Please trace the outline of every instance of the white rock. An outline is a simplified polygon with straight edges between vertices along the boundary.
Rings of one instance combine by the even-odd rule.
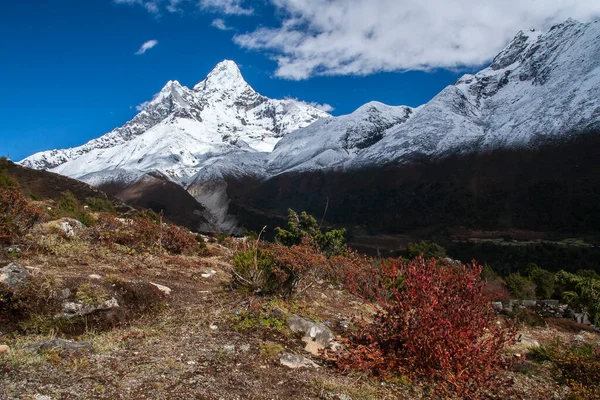
[[[156,287],[163,293],[168,296],[170,295],[172,291],[170,288],[163,285],[158,284],[150,282],[150,284]]]

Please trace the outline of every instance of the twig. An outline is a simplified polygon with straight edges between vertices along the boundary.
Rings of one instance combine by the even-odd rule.
[[[319,228],[320,230],[324,221],[324,219],[328,210],[329,199],[327,196],[326,201],[326,206],[320,223]]]
[[[89,375],[91,376],[84,376],[76,380],[73,384],[79,383],[81,381],[86,379],[90,379],[98,381],[100,381],[106,385],[108,384],[108,382],[105,378],[96,376]]]

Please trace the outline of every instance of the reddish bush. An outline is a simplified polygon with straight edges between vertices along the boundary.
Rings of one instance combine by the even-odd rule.
[[[35,223],[42,219],[43,214],[41,209],[29,203],[18,188],[12,187],[2,187],[0,190],[0,242],[12,243],[16,239],[25,234],[32,228]]]
[[[145,213],[130,220],[121,220],[116,218],[111,215],[103,215],[99,218],[98,222],[92,229],[91,233],[94,239],[105,244],[110,245],[118,244],[138,251],[159,250],[161,249],[173,254],[192,253],[197,251],[205,244],[197,241],[195,235],[190,234],[186,229],[170,224],[161,224],[157,222]]]
[[[513,297],[510,292],[506,286],[500,279],[493,279],[491,280],[486,280],[483,290],[483,294],[487,297],[492,301],[506,301]]]
[[[476,397],[484,382],[488,381],[502,364],[502,349],[514,339],[514,327],[496,325],[495,314],[483,292],[484,283],[480,279],[481,266],[475,265],[446,266],[433,259],[427,260],[419,257],[411,261],[383,262],[372,267],[367,274],[375,274],[378,282],[365,278],[365,274],[349,277],[354,292],[364,297],[364,293],[375,294],[377,299],[376,312],[373,322],[363,326],[347,343],[348,353],[337,356],[337,364],[341,369],[356,368],[384,377],[399,373],[407,376],[435,380],[439,391],[467,398]],[[364,285],[370,286],[363,290]]]

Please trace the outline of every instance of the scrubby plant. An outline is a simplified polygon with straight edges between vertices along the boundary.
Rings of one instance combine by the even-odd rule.
[[[11,243],[27,234],[34,224],[43,219],[43,214],[42,210],[32,204],[26,199],[18,188],[10,187],[5,188],[0,188],[0,242]]]
[[[484,287],[483,292],[490,300],[495,301],[505,301],[511,298],[511,294],[506,285],[504,281],[493,269],[490,265],[486,264],[482,267],[481,278],[485,283]]]
[[[421,256],[425,258],[442,258],[446,257],[446,249],[437,243],[425,241],[422,241],[418,243],[409,243],[407,248],[408,256],[411,259]]]
[[[536,296],[536,285],[528,278],[517,273],[515,274],[509,274],[505,279],[507,287],[514,296],[519,299],[534,299]]]
[[[4,157],[0,157],[0,188],[18,188],[19,186],[18,182],[12,177],[8,173],[8,160]]]
[[[526,271],[529,278],[536,286],[536,295],[542,298],[547,299],[552,297],[556,289],[555,284],[555,277],[553,273],[546,270],[540,267],[536,263],[532,263],[526,266]]]
[[[560,294],[561,293],[563,301],[573,308],[586,310],[590,315],[590,320],[596,325],[600,324],[600,280],[592,278],[584,277],[562,271],[556,273],[556,280]]]
[[[108,199],[98,198],[86,198],[86,204],[91,211],[100,212],[104,212],[113,214],[115,213],[115,209],[112,202]]]
[[[292,209],[288,209],[288,213],[287,230],[280,227],[275,228],[276,233],[275,242],[290,247],[296,245],[300,245],[304,238],[309,238],[318,246],[320,251],[327,255],[341,255],[346,254],[348,250],[346,245],[345,234],[345,229],[325,231],[322,230],[321,227],[313,217],[304,211],[299,214]]]
[[[418,257],[410,262],[400,261],[386,262],[369,270],[377,277],[379,290],[378,301],[372,304],[377,309],[372,322],[361,326],[346,343],[348,353],[328,353],[334,356],[338,367],[344,370],[359,369],[384,378],[397,375],[426,379],[434,381],[440,393],[467,398],[476,397],[503,364],[503,348],[514,340],[514,328],[511,324],[503,325],[496,324],[496,315],[483,291],[484,284],[480,278],[481,267],[475,264],[455,266],[446,265],[433,258]],[[353,286],[360,288],[362,281],[354,279]]]
[[[574,399],[595,399],[600,398],[600,348],[598,345],[584,344],[572,344],[564,343],[559,340],[556,340],[550,343],[540,345],[540,347],[532,349],[528,357],[538,362],[547,361],[551,362],[555,372],[554,377],[560,384],[565,384],[571,388],[572,392],[569,398]]]
[[[97,223],[90,232],[91,239],[95,240],[110,246],[115,245],[124,246],[137,252],[152,251],[165,251],[172,254],[197,254],[207,247],[196,240],[196,235],[181,227],[170,224],[156,222],[145,211],[138,216],[129,220],[122,220],[108,214],[101,215]]]
[[[330,261],[324,254],[320,252],[318,246],[306,236],[300,244],[289,247],[257,241],[250,248],[238,252],[234,255],[232,272],[233,284],[238,287],[244,287],[256,293],[265,294],[277,294],[288,297],[294,294],[298,289],[300,282],[308,275],[327,275],[330,267]]]
[[[95,221],[79,202],[76,198],[70,191],[65,191],[67,192],[63,192],[57,202],[55,213],[61,217],[66,217],[75,219],[87,226],[92,226],[95,222]]]

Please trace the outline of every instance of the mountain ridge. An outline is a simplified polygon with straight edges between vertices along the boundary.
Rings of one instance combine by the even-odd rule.
[[[229,214],[228,181],[247,178],[262,180],[293,172],[328,170],[345,171],[411,162],[415,160],[507,148],[533,147],[539,142],[557,139],[572,132],[597,128],[600,124],[600,27],[597,22],[583,23],[570,19],[544,33],[533,30],[522,31],[491,61],[490,66],[475,74],[466,74],[444,89],[430,101],[416,108],[369,102],[347,115],[332,117],[295,100],[271,100],[255,92],[244,80],[236,64],[227,60],[219,63],[206,79],[189,89],[172,80],[139,115],[123,127],[97,139],[99,148],[64,163],[60,153],[48,154],[61,162],[51,169],[98,186],[114,182],[133,183],[151,171],[157,171],[186,189],[212,214],[211,223],[220,230],[234,231],[237,226],[235,217]],[[44,168],[45,155],[36,154],[23,161],[24,165]],[[124,142],[105,150],[103,141],[118,136]],[[200,141],[190,140],[191,133],[200,131],[207,135]],[[154,121],[166,114],[165,118],[153,125]]]

